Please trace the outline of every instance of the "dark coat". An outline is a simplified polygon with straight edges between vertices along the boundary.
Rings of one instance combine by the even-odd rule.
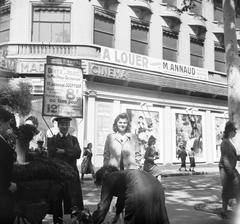
[[[119,171],[111,173],[105,180],[103,183],[101,193],[101,201],[98,205],[97,210],[93,214],[93,218],[94,224],[99,224],[103,222],[108,211],[113,197],[114,196],[118,197],[116,207],[116,214],[120,214],[125,207],[125,211],[124,224],[169,224],[169,221],[165,204],[165,197],[164,190],[160,182],[156,178],[149,174],[144,171],[136,170],[126,170],[124,171]]]
[[[71,209],[73,206],[77,206],[81,209],[83,209],[83,203],[82,192],[80,182],[78,169],[76,164],[76,160],[80,158],[81,154],[81,149],[78,141],[76,137],[68,134],[65,140],[59,133],[55,136],[49,139],[48,146],[49,157],[54,157],[62,160],[66,162],[71,165],[76,172],[76,178],[70,183],[66,183],[65,182],[63,191],[61,197],[63,197],[64,203],[64,208],[65,214],[67,214],[71,213]],[[63,154],[57,153],[57,148],[65,149],[65,153]],[[50,211],[50,215],[52,213],[51,209]]]
[[[10,187],[13,168],[13,164],[15,159],[14,154],[14,150],[7,144],[5,140],[3,140],[0,136],[0,223],[8,223],[8,221],[12,219],[14,208],[14,206],[12,194],[8,189]]]
[[[221,156],[219,164],[220,171],[220,175],[223,188],[222,193],[222,198],[229,199],[233,198],[240,197],[240,176],[236,168],[237,161],[240,159],[238,155],[237,154],[235,146],[231,143],[229,139],[226,138],[222,140],[221,147]]]

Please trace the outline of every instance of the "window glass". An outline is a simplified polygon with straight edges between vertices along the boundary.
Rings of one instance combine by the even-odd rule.
[[[194,66],[199,67],[203,67],[203,59],[202,58],[197,56],[191,55],[191,65]]]
[[[194,66],[199,67],[203,67],[203,49],[204,51],[203,41],[192,39],[191,40],[190,46],[191,58],[191,65]]]
[[[52,35],[53,35],[51,39],[52,39],[52,42],[70,42],[70,28],[69,24],[67,24],[63,26],[61,25],[63,24],[53,24],[52,29]]]
[[[172,62],[177,62],[177,52],[173,50],[169,49],[163,48],[163,59],[165,60],[174,61]]]
[[[131,52],[144,55],[147,55],[148,51],[147,53],[148,44],[147,43],[143,43],[132,40],[131,43]]]
[[[197,0],[194,0],[194,2],[195,6],[191,9],[190,8],[190,12],[200,15],[202,15],[202,2]]]
[[[132,26],[132,39],[135,39],[141,41],[145,41],[146,43],[147,39],[148,29],[147,29],[140,27],[136,26]]]
[[[114,45],[114,33],[115,17],[104,12],[102,12],[96,11],[94,16],[94,35],[93,40],[94,44],[95,44],[108,47],[113,47]]]
[[[131,52],[140,54],[147,55],[148,53],[148,27],[149,26],[138,23],[136,23],[132,22],[131,29]]]
[[[221,72],[225,73],[226,72],[225,69],[225,50],[223,49],[215,48],[215,70]]]
[[[191,54],[194,54],[202,56],[203,54],[203,48],[202,44],[197,43],[195,42],[191,42],[191,47],[190,45],[191,49]]]
[[[7,42],[9,41],[9,30],[6,30],[4,31],[1,32],[0,30],[0,43]]]
[[[164,0],[161,2],[166,3],[167,3],[174,6],[177,6],[177,0]]]
[[[7,42],[9,41],[10,25],[10,10],[6,10],[4,11],[0,11],[0,43]]]
[[[177,36],[173,34],[171,36],[171,34],[167,32],[163,32],[163,59],[171,61],[177,62],[177,58],[178,42],[178,36]]]
[[[222,0],[214,0],[214,21],[218,21],[223,22],[223,17],[222,4]]]
[[[35,42],[70,42],[70,8],[40,8],[36,7],[33,11],[33,24],[32,41]]]
[[[113,33],[114,24],[114,20],[110,19],[107,18],[102,16],[96,15],[95,16],[95,30],[99,30],[110,33]]]
[[[109,47],[113,47],[113,35],[109,35],[105,33],[97,32],[95,30],[94,37],[94,43],[98,45]]]

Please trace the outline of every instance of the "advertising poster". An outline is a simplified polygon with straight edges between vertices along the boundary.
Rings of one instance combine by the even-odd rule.
[[[45,67],[44,91],[43,102],[43,113],[42,111],[43,116],[65,116],[75,118],[83,118],[83,96],[82,98],[83,91],[82,87],[83,77],[81,68],[67,66],[59,63],[60,64],[46,64]]]
[[[142,156],[144,157],[145,152],[145,148],[147,147],[148,140],[151,135],[153,135],[157,140],[155,147],[157,148],[159,155],[159,160],[162,155],[160,154],[159,139],[159,112],[152,111],[148,111],[131,109],[127,109],[127,114],[131,121],[131,132],[135,134],[138,138],[139,144],[141,151]]]
[[[215,162],[219,162],[221,154],[220,147],[222,140],[223,134],[225,127],[226,122],[228,121],[228,117],[224,116],[220,114],[213,114],[213,125],[214,131],[213,129],[214,135],[213,134],[214,138],[213,140],[214,144],[214,160]]]
[[[97,154],[103,154],[104,147],[107,135],[113,132],[112,127],[113,123],[112,118],[112,109],[111,104],[107,103],[99,103],[99,101],[96,105],[96,127],[97,145],[97,150],[96,148]]]
[[[183,150],[186,150],[187,153],[191,151],[192,147],[196,155],[197,158],[203,158],[203,140],[202,129],[203,131],[202,124],[202,115],[195,114],[175,113],[175,125],[176,143],[176,147],[175,158],[177,158],[179,153]]]

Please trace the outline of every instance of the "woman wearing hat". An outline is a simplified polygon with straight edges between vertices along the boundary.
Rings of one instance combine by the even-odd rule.
[[[229,199],[231,199],[236,198],[237,200],[238,205],[240,201],[240,176],[236,168],[237,160],[239,160],[239,155],[238,157],[236,147],[233,141],[234,136],[235,138],[237,128],[236,128],[232,122],[228,121],[225,126],[225,128],[223,138],[221,144],[221,156],[219,164],[221,183],[222,181],[222,210],[220,214],[220,216],[224,219],[228,219],[229,217],[228,213],[227,212],[227,208]]]
[[[158,178],[159,181],[161,181],[161,171],[160,167],[157,166],[154,161],[159,158],[158,156],[158,152],[156,150],[155,146],[156,142],[156,138],[155,137],[151,135],[148,140],[148,148],[147,146],[146,150],[144,158],[145,158],[144,165],[144,171],[145,171],[151,174],[155,177]]]

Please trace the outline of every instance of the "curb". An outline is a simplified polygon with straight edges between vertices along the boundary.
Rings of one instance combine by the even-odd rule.
[[[182,171],[184,172],[168,173],[164,173],[163,171],[162,176],[163,177],[170,177],[179,176],[183,176],[198,175],[208,175],[215,174],[219,174],[219,171],[197,171],[193,173],[191,172],[186,172]]]

